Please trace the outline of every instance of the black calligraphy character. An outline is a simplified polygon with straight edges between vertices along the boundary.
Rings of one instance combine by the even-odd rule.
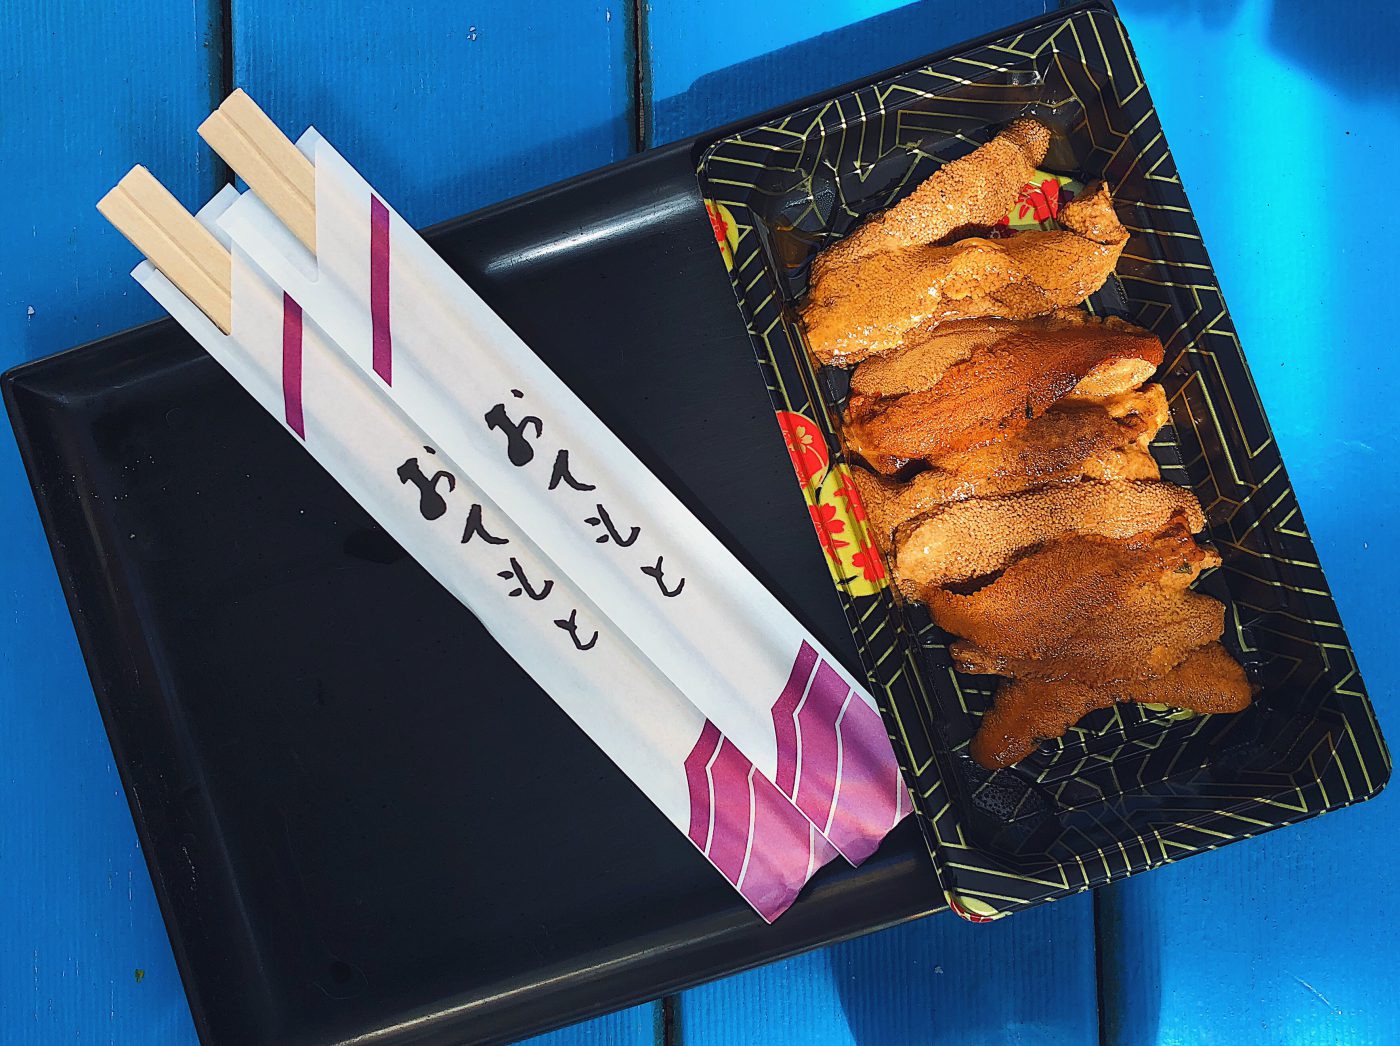
[[[569,450],[561,449],[556,456],[548,489],[554,491],[561,481],[565,483],[574,490],[583,491],[590,491],[596,489],[594,485],[583,482],[574,477],[569,470]]]
[[[523,594],[528,595],[530,599],[537,601],[545,599],[549,594],[554,586],[554,581],[546,579],[540,589],[533,588],[523,569],[514,556],[509,559],[512,570],[498,572],[498,578],[517,581],[517,587],[507,594],[511,597],[517,597]]]
[[[581,651],[586,651],[596,645],[599,633],[595,630],[593,636],[585,643],[580,642],[578,635],[577,609],[573,609],[567,619],[555,619],[554,624],[568,632],[576,648]]]
[[[475,502],[469,511],[461,541],[464,545],[475,537],[479,537],[488,544],[497,545],[509,543],[509,539],[492,535],[485,527],[482,518],[482,506]]]
[[[640,567],[643,573],[654,578],[663,595],[669,598],[679,595],[685,585],[685,578],[680,579],[679,583],[672,589],[668,589],[663,576],[663,562],[664,556],[659,556],[654,567]]]
[[[534,449],[525,435],[526,428],[534,427],[534,438],[539,438],[543,431],[543,423],[538,417],[527,415],[518,422],[513,421],[506,412],[505,403],[495,405],[484,417],[489,429],[498,429],[506,434],[508,455],[512,464],[518,467],[528,464],[534,458]],[[518,398],[523,398],[523,392],[513,389],[511,394]]]
[[[437,486],[440,480],[446,479],[448,492],[455,491],[456,477],[448,471],[439,471],[430,479],[423,473],[417,457],[406,460],[396,471],[402,485],[411,483],[418,488],[420,496],[419,511],[426,520],[434,520],[443,516],[447,510],[447,504],[443,497],[438,493]],[[425,447],[426,452],[436,453],[431,447]]]
[[[584,521],[591,526],[603,526],[605,533],[595,539],[595,543],[607,543],[610,539],[621,547],[631,546],[637,539],[640,534],[640,528],[635,526],[631,527],[629,535],[625,538],[619,533],[603,505],[597,504],[597,516],[589,517]]]

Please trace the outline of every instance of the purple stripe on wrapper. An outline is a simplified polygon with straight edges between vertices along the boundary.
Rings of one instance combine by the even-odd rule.
[[[855,865],[866,859],[907,811],[902,796],[903,784],[881,717],[804,641],[799,649],[790,678],[772,709],[777,747],[776,782],[846,859]]]
[[[741,893],[766,920],[772,921],[791,904],[809,876],[837,855],[836,850],[773,784],[755,770],[752,775],[754,810],[753,845],[742,881],[738,885]]]
[[[723,739],[706,768],[711,788],[713,823],[707,856],[731,883],[738,885],[752,837],[752,797],[749,779],[753,771],[752,765],[727,739]]]
[[[878,713],[862,700],[853,695],[839,723],[842,748],[846,758],[842,761],[837,802],[843,822],[853,826],[880,826],[877,834],[862,834],[859,830],[836,843],[844,855],[854,863],[862,861],[874,851],[883,837],[907,812],[904,800],[905,787],[891,748],[884,722]],[[877,753],[884,754],[884,759],[870,757]]]
[[[286,424],[301,438],[305,440],[302,394],[302,337],[303,321],[301,308],[290,296],[284,293],[283,335],[282,342],[282,383]]]
[[[684,763],[690,802],[690,825],[687,835],[702,852],[708,853],[710,833],[711,809],[710,798],[711,792],[706,769],[722,738],[718,730],[710,721],[706,720],[699,739]]]
[[[833,806],[841,769],[841,744],[837,724],[851,692],[845,680],[827,663],[819,662],[805,699],[798,708],[796,716],[800,749],[798,757],[798,776],[795,803],[823,833],[828,832],[834,815]]]
[[[392,385],[392,342],[390,324],[390,285],[389,281],[390,247],[389,237],[390,217],[387,206],[375,196],[371,195],[370,296],[370,307],[372,327],[372,362],[375,373],[388,385]]]
[[[794,663],[789,679],[772,710],[778,752],[777,772],[773,784],[790,796],[795,791],[799,743],[795,713],[805,695],[817,658],[815,650],[804,642]]]
[[[689,838],[767,922],[773,920],[790,906],[811,874],[835,855],[835,849],[814,831],[811,824],[708,720],[684,765],[691,804]]]

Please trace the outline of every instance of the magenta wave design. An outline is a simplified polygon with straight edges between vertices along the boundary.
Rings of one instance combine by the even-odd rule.
[[[796,718],[796,711],[804,696],[817,659],[816,651],[804,641],[801,646],[788,680],[772,710],[777,743],[778,761],[774,784],[787,795],[794,795],[796,781],[798,740]]]
[[[714,813],[707,855],[731,883],[739,884],[752,839],[751,822],[753,797],[750,788],[751,763],[726,739],[722,739],[706,770],[711,787],[711,805]]]
[[[837,799],[843,818],[856,832],[839,846],[852,863],[858,863],[874,852],[882,838],[908,812],[905,808],[906,789],[882,718],[877,711],[858,696],[853,695],[838,725],[845,754]]]
[[[305,435],[302,394],[303,366],[303,323],[302,310],[297,302],[284,292],[283,310],[282,361],[282,381],[286,424],[304,441]]]
[[[842,711],[850,696],[850,686],[826,661],[819,661],[807,694],[796,715],[800,740],[796,804],[823,833],[829,831],[833,817],[843,753],[837,724]]]
[[[788,681],[772,708],[777,754],[775,782],[847,860],[856,865],[868,857],[905,813],[904,786],[880,715],[849,687],[837,669],[820,658],[810,644],[802,642]]]
[[[374,372],[388,385],[392,386],[392,342],[390,322],[390,284],[389,279],[390,257],[390,216],[388,208],[378,197],[370,195],[371,220],[370,267],[370,304],[372,331],[372,363]]]
[[[812,872],[835,856],[835,849],[812,829],[812,825],[770,781],[758,772],[750,761],[707,720],[684,766],[691,805],[688,837],[766,921],[771,922],[791,905]]]
[[[699,738],[684,763],[684,767],[690,799],[690,823],[687,835],[703,852],[709,853],[710,789],[704,769],[722,741],[722,736],[716,727],[706,719]]]

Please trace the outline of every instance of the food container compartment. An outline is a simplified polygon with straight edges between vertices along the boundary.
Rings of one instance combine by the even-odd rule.
[[[1003,37],[724,138],[705,152],[698,167],[701,187],[765,379],[796,459],[812,466],[806,493],[856,641],[912,787],[927,840],[954,907],[973,918],[993,918],[1368,798],[1384,786],[1391,762],[1124,27],[1105,6],[1089,3]],[[1174,420],[1152,444],[1164,478],[1195,490],[1207,512],[1207,537],[1225,561],[1196,586],[1227,604],[1224,642],[1262,689],[1253,707],[1237,715],[1203,716],[1163,707],[1121,705],[1093,714],[1013,768],[990,773],[970,759],[966,748],[999,680],[961,675],[951,668],[946,639],[922,606],[903,602],[867,552],[854,562],[848,548],[868,549],[870,537],[841,493],[840,469],[849,462],[838,433],[849,373],[813,363],[803,347],[797,312],[814,255],[871,214],[894,203],[945,162],[963,156],[1019,115],[1034,115],[1056,132],[1044,170],[1110,184],[1119,216],[1133,233],[1112,280],[1087,303],[1096,312],[1120,315],[1157,333],[1167,350],[1160,373]]]

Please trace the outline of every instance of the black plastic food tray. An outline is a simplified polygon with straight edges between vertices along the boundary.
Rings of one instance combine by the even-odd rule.
[[[833,862],[776,925],[769,928],[454,600],[413,561],[175,324],[165,321],[15,369],[2,384],[202,1040],[226,1044],[339,1042],[378,1033],[372,1042],[501,1042],[943,907],[918,828],[910,818],[859,871]],[[858,664],[706,223],[694,176],[695,143],[685,143],[432,231],[428,239],[853,672]]]
[[[1127,35],[1116,15],[1102,4],[1086,4],[900,73],[767,120],[716,142],[699,165],[703,191],[726,241],[721,250],[777,410],[821,433],[833,469],[846,463],[837,429],[850,375],[814,366],[804,347],[796,312],[815,253],[1022,114],[1037,116],[1057,133],[1043,167],[1085,181],[1105,179],[1131,237],[1109,285],[1089,302],[1094,311],[1120,314],[1158,334],[1167,349],[1161,380],[1175,421],[1152,444],[1165,478],[1194,489],[1207,512],[1207,537],[1221,552],[1224,564],[1198,585],[1227,604],[1224,641],[1263,690],[1252,707],[1238,715],[1202,716],[1162,707],[1121,705],[1093,714],[1016,766],[990,774],[966,753],[998,680],[955,673],[942,634],[923,607],[898,600],[893,587],[848,568],[839,580],[849,623],[897,744],[951,905],[970,918],[994,918],[1368,798],[1385,785],[1391,762]],[[813,495],[815,519],[839,517],[841,493],[824,487]],[[855,520],[841,520],[848,545],[867,542],[851,533]]]

